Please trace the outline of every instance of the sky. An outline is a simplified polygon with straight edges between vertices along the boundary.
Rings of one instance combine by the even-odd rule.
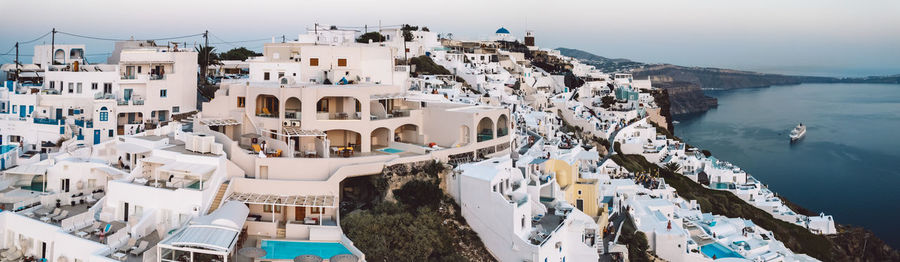
[[[331,0],[235,1],[180,0],[130,1],[108,0],[29,0],[25,1],[0,1],[0,25],[0,53],[4,54],[18,41],[29,41],[48,32],[54,27],[59,31],[82,35],[119,39],[148,39],[197,34],[209,29],[211,43],[267,39],[284,35],[290,40],[315,23],[343,26],[367,26],[371,31],[381,25],[409,24],[426,26],[435,32],[453,34],[455,39],[485,39],[502,25],[521,38],[526,29],[535,32],[537,45],[547,48],[567,47],[580,49],[611,58],[626,58],[642,62],[717,67],[775,73],[834,76],[900,75],[900,1],[892,0],[849,1],[843,0],[795,0],[715,1],[711,0],[539,1],[530,0],[468,1]],[[86,44],[89,61],[103,62],[114,44],[110,41],[93,40],[57,34],[57,43]],[[261,51],[263,41],[215,45],[220,52],[239,45]],[[22,47],[19,52],[29,56],[33,51],[33,44],[51,43],[50,36]],[[202,37],[178,39],[189,44],[202,42]],[[14,56],[0,55],[0,62],[9,64]]]

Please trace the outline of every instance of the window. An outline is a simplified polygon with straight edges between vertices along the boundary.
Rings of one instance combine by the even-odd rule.
[[[263,211],[266,212],[272,212],[272,205],[264,205],[263,207]],[[275,213],[280,213],[281,211],[281,206],[275,206]]]
[[[264,77],[263,77],[266,81],[270,79],[270,73],[268,72],[264,72]]]
[[[112,83],[104,83],[104,93],[112,93]]]
[[[55,82],[51,81],[50,83],[49,81],[49,88],[54,89],[55,89]]]
[[[283,77],[284,77],[285,73],[283,72],[278,72],[278,77],[279,79]]]
[[[328,112],[328,99],[321,99],[317,105],[317,111],[320,112]]]
[[[524,215],[521,219],[521,228],[524,228],[525,226],[525,219],[526,219]]]
[[[237,107],[240,108],[244,108],[245,106],[245,97],[237,97]]]
[[[180,109],[180,107],[179,106],[176,106],[172,107],[172,112],[175,113],[179,113]]]
[[[309,66],[318,66],[319,62],[319,59],[317,58],[310,58],[309,61]]]
[[[161,89],[160,92],[160,97],[167,97],[167,90],[165,89]]]
[[[108,121],[108,109],[105,107],[101,107],[99,117],[101,122],[102,121]]]
[[[73,93],[74,91],[74,83],[68,83],[68,93]]]
[[[76,91],[77,89],[77,93],[81,94],[82,92],[83,83],[77,83],[77,84],[76,87],[77,85]]]
[[[113,137],[114,135],[114,133],[112,129],[111,128],[108,132],[108,137]]]
[[[138,66],[137,69],[137,73],[140,74],[142,70],[142,66]]]
[[[98,88],[98,83],[94,82],[95,83],[91,83],[91,89],[93,90],[97,90]]]
[[[318,207],[311,207],[310,215],[311,214],[316,214],[321,212],[320,208]]]
[[[337,62],[338,64],[338,66],[342,67],[346,67],[347,65],[347,59],[345,58],[339,58]]]

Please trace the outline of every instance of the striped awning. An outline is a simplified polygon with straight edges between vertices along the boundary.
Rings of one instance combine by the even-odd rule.
[[[242,124],[238,121],[234,119],[228,118],[223,118],[221,119],[201,119],[200,121],[203,125],[210,126],[228,126],[238,125]]]
[[[299,127],[291,126],[283,127],[282,132],[284,136],[293,137],[323,137],[327,135],[319,130],[304,130]]]

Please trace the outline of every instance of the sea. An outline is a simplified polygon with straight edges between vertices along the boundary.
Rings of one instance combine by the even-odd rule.
[[[707,90],[705,94],[718,98],[719,106],[704,113],[676,116],[675,134],[693,146],[709,150],[719,159],[734,163],[764,183],[775,192],[808,209],[834,216],[837,223],[861,226],[869,229],[894,248],[900,248],[900,85],[880,84],[802,84],[798,85],[729,90]],[[807,126],[807,135],[797,143],[790,143],[788,133],[800,122]]]

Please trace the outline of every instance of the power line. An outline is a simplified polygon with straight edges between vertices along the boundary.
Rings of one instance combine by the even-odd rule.
[[[209,35],[221,42],[214,42],[209,44],[228,44],[243,43],[252,42],[267,41],[271,39],[269,38],[251,39],[245,40],[227,41],[213,34]]]
[[[137,39],[123,39],[111,38],[91,36],[77,34],[61,31],[57,31],[57,33],[63,34],[75,37],[97,40],[108,41],[124,41],[139,40]],[[184,35],[185,36],[168,37],[148,39],[138,39],[141,40],[170,40],[177,39],[194,37],[203,35],[203,32],[198,34]]]
[[[48,32],[43,35],[39,37],[32,40],[23,42],[19,42],[20,46],[22,44],[28,44],[34,42],[35,42],[44,38],[49,35],[50,35],[51,32]]]

